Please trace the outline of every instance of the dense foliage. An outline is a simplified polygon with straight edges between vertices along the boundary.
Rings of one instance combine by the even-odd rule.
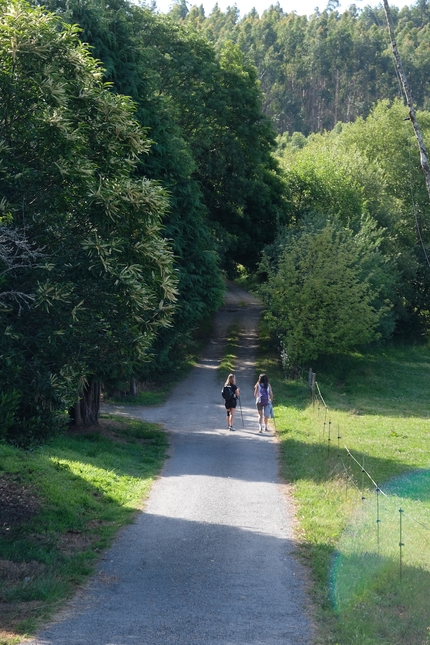
[[[166,193],[156,183],[132,175],[140,155],[149,149],[145,134],[134,119],[134,108],[129,98],[113,94],[102,80],[102,70],[78,38],[76,28],[62,23],[58,18],[20,3],[2,7],[0,30],[0,84],[2,96],[0,119],[2,158],[0,169],[2,250],[1,367],[2,414],[1,435],[29,442],[50,435],[67,408],[73,406],[81,390],[92,399],[75,410],[89,423],[97,418],[97,383],[104,378],[130,377],[137,362],[145,357],[159,328],[169,323],[176,285],[170,249],[161,232],[161,218],[167,207]]]
[[[282,178],[273,154],[275,131],[261,110],[262,98],[254,67],[246,63],[239,49],[229,43],[218,53],[202,35],[150,10],[119,0],[106,4],[97,0],[73,3],[54,0],[40,8],[19,2],[2,5],[0,90],[1,94],[0,137],[3,155],[1,170],[1,264],[2,386],[3,437],[22,436],[27,441],[49,435],[68,408],[75,422],[91,423],[97,420],[100,382],[111,388],[133,377],[152,380],[174,365],[197,324],[221,304],[224,288],[222,268],[233,276],[239,263],[251,269],[260,261],[264,245],[275,240],[277,220],[285,220]]]
[[[284,366],[293,368],[299,361],[314,359],[323,354],[335,354],[350,350],[360,344],[364,345],[380,337],[383,329],[387,335],[393,330],[393,322],[387,301],[383,296],[390,279],[390,266],[378,249],[378,240],[373,240],[368,221],[364,222],[357,234],[343,227],[339,220],[332,221],[314,217],[279,236],[277,246],[267,250],[261,268],[267,270],[267,282],[261,290],[261,296],[267,307],[266,320],[269,330],[275,333],[281,343]]]
[[[90,44],[94,54],[106,66],[106,79],[112,82],[115,90],[131,96],[137,105],[136,116],[154,142],[148,155],[140,160],[139,172],[151,178],[160,180],[170,193],[170,210],[164,221],[167,235],[172,241],[179,281],[178,305],[174,320],[174,332],[162,333],[154,349],[155,360],[141,371],[141,375],[154,375],[171,364],[172,354],[177,354],[186,337],[201,319],[220,305],[223,289],[220,267],[234,277],[238,262],[253,270],[261,257],[264,245],[274,239],[276,228],[274,224],[283,212],[283,187],[277,163],[271,154],[274,144],[274,128],[261,111],[262,98],[254,66],[245,63],[239,49],[227,43],[216,55],[214,47],[192,28],[178,24],[171,18],[121,0],[115,0],[107,5],[99,0],[75,1],[50,0],[46,6],[82,28],[82,39]]]
[[[255,65],[264,97],[263,108],[279,132],[279,151],[285,172],[286,207],[279,221],[287,227],[279,230],[275,245],[268,247],[261,271],[268,281],[262,290],[273,332],[277,334],[289,356],[305,359],[320,353],[342,351],[365,341],[365,334],[344,332],[350,340],[345,344],[338,333],[335,343],[317,333],[315,324],[308,325],[307,307],[313,302],[319,312],[319,325],[327,317],[322,303],[335,286],[329,279],[324,290],[313,274],[318,264],[318,257],[304,259],[300,253],[313,246],[315,231],[304,233],[303,222],[318,229],[322,235],[321,221],[334,226],[340,239],[361,239],[371,252],[359,274],[372,290],[368,302],[379,320],[374,329],[375,337],[388,338],[393,331],[427,335],[429,324],[430,255],[427,249],[429,238],[429,206],[415,141],[406,111],[401,104],[402,91],[395,70],[383,7],[358,9],[354,4],[344,13],[337,11],[337,2],[329,2],[323,12],[316,10],[310,17],[284,13],[279,4],[273,5],[260,15],[254,10],[240,19],[236,6],[222,12],[217,5],[207,17],[201,7],[190,7],[182,0],[170,12],[178,22],[194,26],[205,34],[219,51],[230,42],[239,47],[246,61]],[[429,107],[428,65],[430,11],[426,0],[400,10],[392,9],[397,44],[417,106],[425,109]],[[419,124],[427,138],[429,113],[420,111]],[[324,266],[331,265],[335,273],[336,261],[327,248]],[[306,279],[297,267],[307,263]],[[298,251],[299,238],[304,246]]]
[[[269,282],[262,294],[267,303],[269,325],[281,340],[291,360],[310,359],[324,353],[334,353],[353,348],[373,338],[389,338],[393,332],[407,332],[419,337],[428,334],[430,273],[426,243],[429,238],[429,207],[424,178],[420,170],[418,150],[410,122],[404,118],[408,111],[399,100],[391,105],[387,102],[379,102],[367,119],[357,119],[355,123],[339,125],[332,131],[307,137],[284,134],[279,140],[279,152],[286,176],[286,199],[293,224],[279,234],[275,245],[267,248],[262,268]],[[425,137],[429,133],[430,114],[422,111],[418,116]]]

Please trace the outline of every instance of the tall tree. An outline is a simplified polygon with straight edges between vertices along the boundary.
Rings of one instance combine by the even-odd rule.
[[[5,277],[9,290],[21,289],[34,296],[34,304],[17,315],[17,303],[10,302],[2,313],[2,390],[18,393],[11,434],[22,434],[26,441],[51,432],[59,413],[82,396],[80,405],[75,406],[75,418],[88,424],[97,421],[98,384],[107,374],[113,379],[131,375],[135,362],[146,355],[159,328],[169,323],[177,283],[172,270],[172,254],[161,230],[161,218],[167,206],[166,195],[159,186],[146,179],[132,177],[140,155],[150,149],[145,134],[134,119],[134,107],[129,98],[113,94],[102,80],[103,70],[80,41],[76,28],[62,22],[58,17],[18,1],[7,6],[3,1],[0,28],[0,86],[1,90],[0,135],[3,147],[0,181],[4,217],[17,228],[25,231],[26,238],[45,254],[37,268],[23,266]]]
[[[212,251],[217,240],[216,251],[222,255],[224,268],[233,273],[238,262],[253,268],[260,257],[263,245],[274,238],[277,218],[283,209],[282,182],[276,162],[271,155],[274,144],[274,130],[269,120],[263,115],[261,104],[262,97],[254,66],[246,63],[239,49],[230,42],[226,42],[218,54],[204,36],[168,16],[156,15],[148,9],[131,5],[124,0],[116,0],[107,7],[98,0],[65,3],[61,0],[51,0],[50,8],[63,10],[71,22],[78,22],[83,29],[83,39],[94,47],[94,53],[107,63],[109,77],[120,92],[129,93],[138,104],[137,116],[155,143],[149,156],[141,162],[143,171],[151,177],[161,180],[172,193],[174,206],[166,222],[167,232],[180,230],[179,220],[190,222],[185,228],[194,239],[194,230],[202,231],[207,250]],[[194,293],[204,303],[219,303],[219,270],[215,281],[213,255],[201,254],[187,260],[186,250],[189,240],[184,238],[182,246],[178,244],[177,254],[187,275],[192,277],[193,267],[200,266],[198,282],[209,259],[212,284],[205,280],[206,290],[194,291],[185,283],[179,295]],[[190,217],[190,199],[195,206]],[[230,23],[238,19],[231,16]]]
[[[169,193],[169,207],[164,218],[165,234],[171,241],[174,254],[175,269],[178,276],[178,297],[173,326],[160,335],[153,348],[153,360],[139,366],[137,376],[150,379],[158,372],[171,366],[178,357],[190,334],[204,317],[216,310],[222,301],[224,286],[218,253],[218,244],[209,224],[200,184],[195,175],[196,164],[187,133],[178,121],[180,106],[172,96],[172,87],[180,97],[185,110],[188,103],[198,101],[192,98],[194,90],[199,84],[196,56],[192,56],[193,47],[200,47],[203,62],[207,53],[207,45],[200,37],[195,44],[193,37],[182,27],[177,26],[170,18],[159,16],[148,9],[120,0],[115,0],[108,4],[91,0],[84,2],[64,2],[52,0],[48,6],[65,16],[70,23],[78,23],[82,29],[81,39],[89,43],[95,56],[101,59],[106,68],[106,80],[112,82],[115,91],[130,95],[136,103],[136,117],[147,132],[153,142],[148,154],[141,154],[135,173],[160,181]]]
[[[314,359],[323,354],[342,353],[380,337],[379,323],[389,309],[378,295],[384,283],[372,283],[372,272],[379,269],[379,278],[388,277],[389,267],[374,243],[345,229],[338,222],[315,217],[306,221],[295,231],[286,231],[278,241],[276,255],[269,249],[262,264],[262,270],[267,271],[268,280],[260,292],[267,309],[265,316],[269,328],[280,341],[283,349],[285,363],[294,368],[299,362]]]

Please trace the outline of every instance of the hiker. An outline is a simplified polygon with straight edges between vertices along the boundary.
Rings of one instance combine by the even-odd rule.
[[[256,399],[256,404],[258,413],[259,433],[262,433],[264,428],[265,432],[269,431],[268,424],[268,419],[272,416],[271,407],[271,403],[273,399],[273,394],[272,389],[266,374],[262,373],[259,377],[257,382],[254,387],[254,396]]]
[[[235,430],[233,423],[234,423],[234,415],[237,402],[237,399],[240,395],[240,390],[236,383],[236,378],[233,374],[229,374],[222,391],[222,395],[225,400],[225,405],[227,416],[228,429],[231,431]]]

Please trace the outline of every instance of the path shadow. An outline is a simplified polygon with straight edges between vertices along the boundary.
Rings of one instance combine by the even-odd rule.
[[[148,514],[140,516],[135,524],[123,531],[116,543],[106,554],[98,573],[67,607],[58,620],[44,629],[30,645],[192,645],[309,645],[311,641],[310,622],[304,610],[307,605],[301,565],[292,557],[293,545],[277,526],[267,526],[267,532],[233,526]]]

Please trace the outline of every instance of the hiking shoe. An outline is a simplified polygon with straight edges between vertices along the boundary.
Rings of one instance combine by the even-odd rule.
[[[262,433],[264,431],[261,429],[260,428],[259,433]]]
[[[265,430],[267,432],[269,432],[269,429],[266,425]]]
[[[229,429],[230,431],[234,431],[236,429],[232,426],[230,426]]]

